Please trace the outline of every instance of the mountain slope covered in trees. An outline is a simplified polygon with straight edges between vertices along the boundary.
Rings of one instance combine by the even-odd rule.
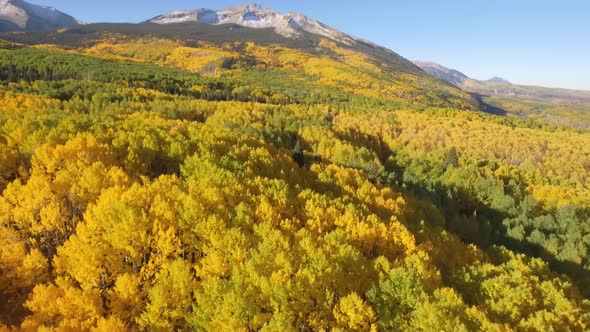
[[[0,328],[93,330],[370,330],[504,331],[588,330],[590,324],[590,133],[550,124],[485,114],[471,95],[425,73],[393,52],[366,46],[353,47],[310,34],[297,39],[286,38],[271,31],[194,23],[183,23],[163,26],[107,24],[78,27],[61,31],[3,35],[0,50],[0,292]]]

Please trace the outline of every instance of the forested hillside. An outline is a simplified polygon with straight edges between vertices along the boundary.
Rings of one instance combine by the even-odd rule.
[[[0,296],[0,329],[47,330],[266,330],[270,331],[321,330],[360,331],[585,331],[590,329],[590,133],[564,127],[485,114],[469,94],[382,53],[350,48],[322,39],[304,47],[279,40],[208,40],[208,35],[182,36],[173,31],[159,35],[93,26],[51,33],[6,35],[0,46]],[[125,29],[149,29],[150,24]],[[209,27],[216,33],[228,27]]]

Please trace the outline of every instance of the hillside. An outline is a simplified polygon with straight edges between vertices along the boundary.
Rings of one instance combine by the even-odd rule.
[[[485,104],[489,105],[487,110],[496,114],[504,114],[521,118],[541,120],[550,123],[582,129],[590,129],[590,91],[583,91],[519,85],[514,84],[504,79],[496,77],[484,81],[473,79],[460,72],[432,62],[416,61],[415,64],[434,76],[439,77],[457,86],[466,91],[474,94]]]
[[[341,43],[304,31],[294,38],[282,36],[271,29],[249,28],[230,24],[216,25],[194,22],[187,22],[163,25],[151,23],[135,24],[92,24],[58,31],[23,34],[7,34],[1,37],[16,42],[31,45],[42,45],[50,44],[68,51],[111,59],[118,59],[141,62],[151,62],[168,67],[176,68],[213,76],[223,75],[223,69],[218,64],[222,58],[249,58],[249,68],[239,71],[240,76],[267,69],[265,73],[273,75],[279,68],[284,75],[301,75],[310,81],[321,81],[336,88],[391,100],[414,102],[416,98],[426,98],[422,104],[431,106],[458,105],[462,107],[476,109],[477,102],[468,94],[425,73],[412,63],[388,49],[364,43],[349,45]]]
[[[414,63],[419,67],[425,71],[448,82],[458,86],[460,86],[465,82],[471,80],[468,76],[456,70],[445,67],[439,64],[433,62],[421,61],[415,61]]]
[[[287,37],[271,27],[256,27],[200,22],[121,24],[91,24],[57,31],[2,34],[0,44],[0,298],[0,329],[47,330],[198,330],[503,331],[588,330],[590,320],[590,133],[533,120],[493,115],[479,111],[478,101],[466,92],[423,71],[392,51],[366,43],[351,44],[303,30]]]

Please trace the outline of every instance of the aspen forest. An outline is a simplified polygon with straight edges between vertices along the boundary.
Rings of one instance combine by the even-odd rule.
[[[171,31],[161,35],[114,26],[44,33],[3,35],[0,48],[0,331],[588,331],[590,327],[590,132],[529,119],[486,114],[473,96],[380,50],[364,51],[321,38],[301,45],[283,40],[195,38]]]

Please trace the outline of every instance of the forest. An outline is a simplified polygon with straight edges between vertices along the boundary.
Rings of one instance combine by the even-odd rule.
[[[587,331],[590,327],[590,132],[542,122],[479,113],[476,99],[444,83],[392,68],[383,70],[367,55],[323,41],[314,52],[294,47],[250,42],[188,44],[183,40],[108,35],[92,45],[27,45],[1,41],[0,46],[0,331],[73,331],[175,330],[288,331]]]

